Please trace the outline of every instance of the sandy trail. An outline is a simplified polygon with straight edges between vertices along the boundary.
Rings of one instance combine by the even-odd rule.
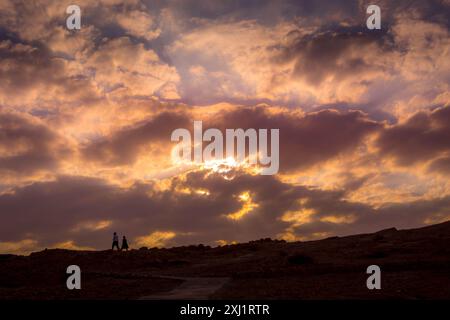
[[[226,283],[231,279],[223,277],[224,278],[215,277],[211,278],[201,277],[185,277],[163,276],[159,276],[160,278],[175,279],[183,280],[184,282],[177,287],[171,291],[164,293],[157,294],[146,296],[139,298],[139,300],[206,300],[211,295],[219,289]]]

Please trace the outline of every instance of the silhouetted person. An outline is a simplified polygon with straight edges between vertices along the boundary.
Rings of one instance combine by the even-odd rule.
[[[114,232],[113,236],[112,249],[113,251],[116,246],[117,250],[120,250],[119,245],[119,240],[118,236],[116,232]]]
[[[125,236],[123,236],[121,250],[125,250],[128,251],[128,247],[129,248],[127,240]]]

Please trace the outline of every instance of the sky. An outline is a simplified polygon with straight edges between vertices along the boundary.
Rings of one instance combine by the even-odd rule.
[[[301,241],[376,231],[386,228],[413,228],[450,220],[450,28],[450,1],[401,1],[209,0],[74,0],[0,0],[0,253],[24,254],[46,248],[109,249],[113,232],[127,236],[131,247],[167,247],[201,243],[214,246],[265,238]],[[169,139],[176,128],[192,129],[194,119],[209,128],[280,129],[280,166],[277,175],[260,175],[256,168],[242,163],[219,164],[215,162],[185,165],[172,161],[171,152],[176,145]],[[66,7],[74,3],[81,8],[81,30],[66,29]],[[370,3],[381,7],[381,30],[368,30],[366,9]]]

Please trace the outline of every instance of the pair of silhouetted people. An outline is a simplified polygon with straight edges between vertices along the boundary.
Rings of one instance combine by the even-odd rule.
[[[127,251],[129,247],[128,244],[127,240],[125,236],[123,236],[122,240],[122,244],[120,248],[119,245],[119,238],[116,232],[115,231],[113,235],[112,250],[114,250],[114,248],[117,248],[118,251],[125,250]]]

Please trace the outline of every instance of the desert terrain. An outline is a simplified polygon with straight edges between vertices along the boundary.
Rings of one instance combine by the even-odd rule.
[[[21,299],[41,300],[56,299],[151,299],[313,299],[450,299],[450,221],[422,228],[407,230],[389,229],[370,234],[364,234],[304,242],[289,242],[267,239],[263,239],[246,243],[211,248],[203,245],[168,248],[146,248],[134,249],[127,252],[95,251],[74,251],[58,249],[51,249],[33,253],[28,256],[0,255],[0,300]],[[67,290],[66,285],[66,267],[73,264],[81,268],[82,290]],[[366,286],[366,268],[373,264],[381,266],[381,290],[368,290]]]

